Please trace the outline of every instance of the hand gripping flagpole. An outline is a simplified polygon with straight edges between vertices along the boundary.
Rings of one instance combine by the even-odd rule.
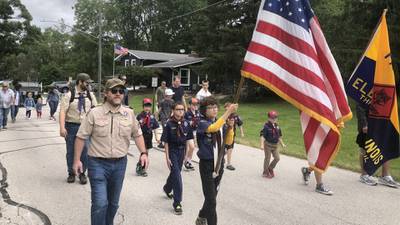
[[[227,134],[221,134],[223,135],[223,139],[222,144],[217,142],[219,146],[218,147],[218,153],[216,165],[213,174],[213,178],[217,178],[219,176],[219,172],[221,168],[222,163],[222,159],[223,161],[225,155],[225,151],[226,137],[228,132],[225,133]],[[240,82],[235,95],[234,100],[234,104],[238,103],[239,100],[242,87],[243,87],[245,78],[242,75],[240,81]]]

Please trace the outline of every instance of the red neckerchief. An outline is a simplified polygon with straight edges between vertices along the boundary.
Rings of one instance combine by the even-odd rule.
[[[148,113],[144,111],[142,112],[143,114],[144,117],[145,115],[143,123],[150,129],[151,127],[151,120],[150,113]]]
[[[177,137],[179,137],[184,134],[183,123],[184,118],[183,117],[179,120],[178,120],[173,116],[169,119],[172,121],[176,123],[177,125]]]

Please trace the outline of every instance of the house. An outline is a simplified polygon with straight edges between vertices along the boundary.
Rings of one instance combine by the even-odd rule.
[[[162,72],[158,76],[158,84],[160,85],[161,81],[166,81],[168,86],[170,86],[172,82],[173,76],[181,76],[181,85],[187,90],[195,90],[199,89],[199,85],[203,79],[207,79],[207,75],[199,74],[193,69],[193,65],[194,66],[200,65],[206,58],[201,58],[193,54],[179,54],[159,52],[148,51],[134,50],[129,50],[127,55],[120,55],[115,59],[119,65],[126,66],[142,66],[148,68],[158,68]]]

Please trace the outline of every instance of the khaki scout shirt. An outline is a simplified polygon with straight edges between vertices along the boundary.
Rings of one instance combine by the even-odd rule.
[[[113,111],[112,106],[108,103],[104,103],[103,105],[93,108],[82,122],[76,137],[84,139],[90,138],[91,143],[89,148],[88,155],[93,157],[110,158],[119,158],[127,155],[131,137],[135,138],[141,136],[142,132],[133,110],[125,106],[121,106]]]
[[[92,105],[95,106],[97,105],[97,101],[95,96],[94,96],[92,92],[90,92],[92,103],[87,96],[86,97],[87,93],[86,91],[83,92],[85,99],[85,106],[84,108],[80,113],[78,109],[78,105],[79,99],[78,101],[79,94],[77,91],[75,94],[75,99],[70,104],[71,92],[66,93],[61,99],[60,110],[65,112],[66,116],[65,119],[66,122],[77,123],[81,123],[91,108]]]

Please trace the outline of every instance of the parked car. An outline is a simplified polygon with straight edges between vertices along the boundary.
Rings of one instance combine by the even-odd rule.
[[[67,81],[55,81],[48,86],[56,87],[57,88],[59,92],[64,93],[68,92],[69,88],[69,82]]]

